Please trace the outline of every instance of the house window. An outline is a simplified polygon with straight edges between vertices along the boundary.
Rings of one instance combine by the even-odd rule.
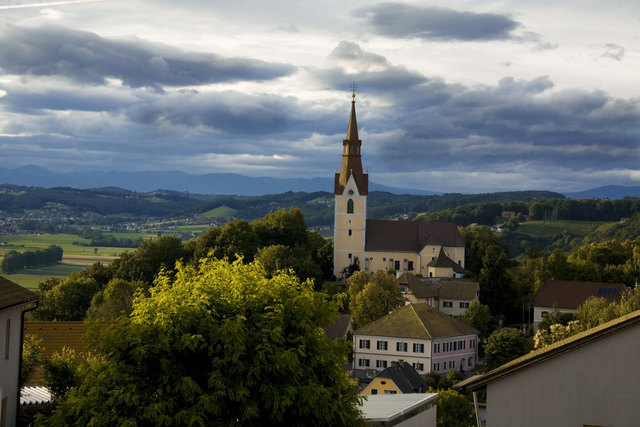
[[[424,353],[424,344],[420,343],[413,343],[413,352],[416,353]]]
[[[350,228],[348,231],[348,235],[351,236],[352,235],[352,231]]]
[[[455,367],[455,361],[451,360],[453,361],[449,361],[449,369],[454,369]]]
[[[377,341],[377,349],[380,350],[387,350],[388,348],[388,342],[386,341],[381,340]]]
[[[397,342],[396,349],[398,351],[407,352],[407,350],[408,344],[405,342]]]
[[[372,395],[376,395],[378,394],[378,390],[376,389],[371,389],[371,393]]]
[[[459,305],[459,307],[465,309],[469,307],[469,302],[460,302]]]
[[[424,369],[424,364],[422,363],[413,363],[413,366],[416,371],[423,371]]]
[[[376,367],[379,368],[387,368],[387,361],[385,360],[377,360],[376,363]]]
[[[435,353],[439,353],[440,351],[440,344],[438,343],[436,344],[434,344],[433,351]]]
[[[446,342],[444,343],[443,344],[443,352],[448,352],[449,350],[449,344],[450,343]]]
[[[475,348],[475,339],[471,339],[470,342],[470,348]]]
[[[453,302],[451,301],[443,301],[443,307],[446,308],[452,308],[453,304]]]
[[[386,262],[386,257],[383,257],[382,260],[384,262]]]
[[[413,261],[408,261],[408,270],[411,271],[414,269],[414,265]]]
[[[360,339],[359,342],[359,348],[362,349],[369,349],[370,347],[370,340]]]
[[[384,394],[397,394],[397,391],[395,390],[386,390],[385,389]]]
[[[369,367],[370,365],[370,360],[368,359],[361,358],[358,362],[360,367]]]
[[[353,199],[349,199],[347,202],[347,214],[353,214],[354,212],[354,203]]]
[[[457,349],[457,342],[453,341],[455,342],[451,342],[450,347],[451,347],[451,351],[456,351]]]
[[[438,363],[434,363],[433,367],[433,371],[436,372],[440,370],[440,364]]]
[[[348,259],[352,259],[352,255],[350,252],[348,255]]]
[[[5,360],[9,359],[10,351],[10,341],[11,323],[11,319],[7,319],[6,321],[6,325],[5,346]]]
[[[396,271],[400,270],[400,261],[398,260],[397,259],[394,263],[394,268]]]

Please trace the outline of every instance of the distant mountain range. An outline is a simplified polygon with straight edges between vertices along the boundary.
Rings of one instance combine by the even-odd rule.
[[[333,179],[327,178],[296,179],[263,177],[249,177],[237,174],[225,173],[217,173],[202,175],[196,175],[175,171],[118,172],[111,171],[56,173],[38,166],[27,165],[11,169],[0,168],[0,184],[8,184],[49,188],[54,187],[71,187],[81,189],[109,187],[117,187],[133,191],[147,192],[161,189],[203,194],[255,196],[270,194],[278,194],[290,191],[299,192],[333,191]],[[432,195],[441,193],[412,189],[392,187],[370,182],[369,191],[383,191],[399,194]]]
[[[70,187],[82,189],[108,187],[117,187],[133,191],[147,192],[161,189],[203,194],[254,196],[269,194],[278,194],[290,191],[314,192],[319,191],[333,191],[333,180],[329,178],[294,179],[289,178],[252,177],[228,173],[217,173],[202,175],[196,175],[175,171],[115,172],[81,172],[57,173],[38,166],[27,165],[12,169],[0,168],[0,184],[9,184],[49,188],[54,187]],[[640,186],[627,187],[621,186],[605,186],[579,192],[565,193],[566,197],[579,199],[586,198],[600,198],[617,199],[627,197],[640,197]],[[441,194],[437,192],[387,186],[370,181],[370,191],[384,191],[396,194],[430,195]]]

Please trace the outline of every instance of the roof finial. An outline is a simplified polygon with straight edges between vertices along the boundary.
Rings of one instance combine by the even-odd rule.
[[[357,92],[358,87],[356,82],[354,81],[353,80],[350,84],[350,88],[352,93],[352,102],[355,102],[356,90]]]

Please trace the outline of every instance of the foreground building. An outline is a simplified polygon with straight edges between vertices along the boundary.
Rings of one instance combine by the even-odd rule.
[[[399,272],[410,272],[428,277],[461,277],[464,271],[465,246],[455,223],[408,221],[367,220],[368,174],[363,172],[361,157],[361,141],[358,135],[354,93],[346,138],[343,143],[341,170],[335,174],[334,188],[335,202],[334,237],[334,274],[338,277],[345,277],[352,265],[367,272],[385,271],[391,269]]]
[[[640,354],[640,310],[528,354],[483,375],[475,376],[455,385],[458,390],[475,392],[486,388],[486,425],[493,427],[532,427],[597,426],[620,427],[638,425],[638,385],[640,381],[640,371],[632,364],[636,354]]]
[[[426,304],[409,304],[354,331],[353,335],[354,363],[353,371],[356,378],[372,378],[396,361],[404,361],[412,365],[418,373],[422,375],[432,372],[443,374],[451,370],[467,371],[475,367],[477,360],[477,330],[445,314]]]
[[[19,377],[21,366],[24,312],[36,309],[39,298],[38,294],[22,287],[0,276],[0,426],[15,426],[17,421],[20,394]]]

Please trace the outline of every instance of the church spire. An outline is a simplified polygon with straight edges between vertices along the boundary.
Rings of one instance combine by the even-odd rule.
[[[353,140],[357,141],[359,139],[358,134],[355,105],[355,93],[352,93],[352,104],[347,133],[346,140]]]
[[[343,152],[340,172],[336,173],[334,189],[334,194],[342,194],[350,176],[354,177],[359,192],[362,196],[368,194],[368,174],[363,173],[361,158],[361,149],[362,141],[359,139],[358,132],[355,105],[355,84],[352,84],[352,103],[346,138],[343,142]]]

